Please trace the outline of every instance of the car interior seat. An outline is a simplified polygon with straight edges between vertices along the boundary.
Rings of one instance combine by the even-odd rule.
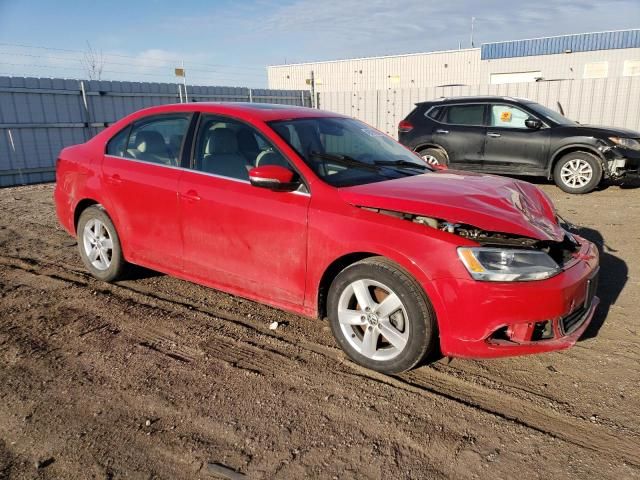
[[[206,133],[204,154],[202,158],[200,167],[202,171],[218,175],[234,178],[248,180],[247,162],[239,149],[238,141],[235,132],[228,128],[216,128]]]
[[[163,136],[157,131],[150,130],[148,131],[141,131],[136,134],[133,151],[130,148],[128,151],[134,158],[154,163],[169,165],[173,164],[168,147],[165,142]]]
[[[261,152],[254,133],[249,128],[243,128],[237,131],[236,135],[238,142],[239,150],[243,155],[248,165],[252,167],[256,165],[256,159]]]

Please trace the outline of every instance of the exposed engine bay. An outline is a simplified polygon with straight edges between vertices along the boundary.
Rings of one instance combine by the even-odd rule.
[[[477,242],[481,245],[487,247],[505,247],[529,249],[543,251],[549,255],[559,266],[563,266],[573,258],[573,254],[579,250],[580,245],[570,232],[566,231],[566,234],[562,242],[541,240],[505,233],[486,231],[470,225],[449,222],[444,220],[402,212],[368,207],[359,207],[366,210],[406,220],[460,236]]]

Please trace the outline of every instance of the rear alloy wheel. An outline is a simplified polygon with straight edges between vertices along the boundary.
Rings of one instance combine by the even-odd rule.
[[[579,194],[587,193],[593,190],[599,184],[602,177],[602,167],[598,158],[591,154],[586,152],[572,152],[562,157],[557,163],[554,169],[554,181],[559,188],[568,193]]]
[[[101,207],[94,205],[84,210],[80,216],[77,227],[79,252],[84,264],[92,275],[101,280],[109,282],[116,280],[122,275],[126,263],[122,255],[119,238],[111,220]]]
[[[437,165],[441,165],[446,166],[448,163],[448,158],[446,153],[442,150],[438,148],[426,148],[417,152],[423,160],[430,165],[434,166]]]
[[[346,353],[356,362],[368,368],[384,373],[398,373],[412,368],[421,361],[434,345],[434,317],[430,304],[416,281],[390,261],[380,257],[375,257],[350,265],[338,275],[331,286],[328,299],[328,308],[332,331],[337,341]]]

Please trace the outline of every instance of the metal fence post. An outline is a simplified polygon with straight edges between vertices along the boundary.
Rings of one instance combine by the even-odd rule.
[[[252,103],[253,103],[253,99],[252,90],[250,87],[248,90],[249,98],[249,102]]]

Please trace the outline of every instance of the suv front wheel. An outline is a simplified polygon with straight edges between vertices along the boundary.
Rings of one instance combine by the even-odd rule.
[[[577,194],[582,194],[590,192],[595,189],[600,182],[603,174],[602,167],[600,160],[591,153],[576,151],[565,155],[556,163],[553,174],[554,181],[559,188],[568,193]]]

